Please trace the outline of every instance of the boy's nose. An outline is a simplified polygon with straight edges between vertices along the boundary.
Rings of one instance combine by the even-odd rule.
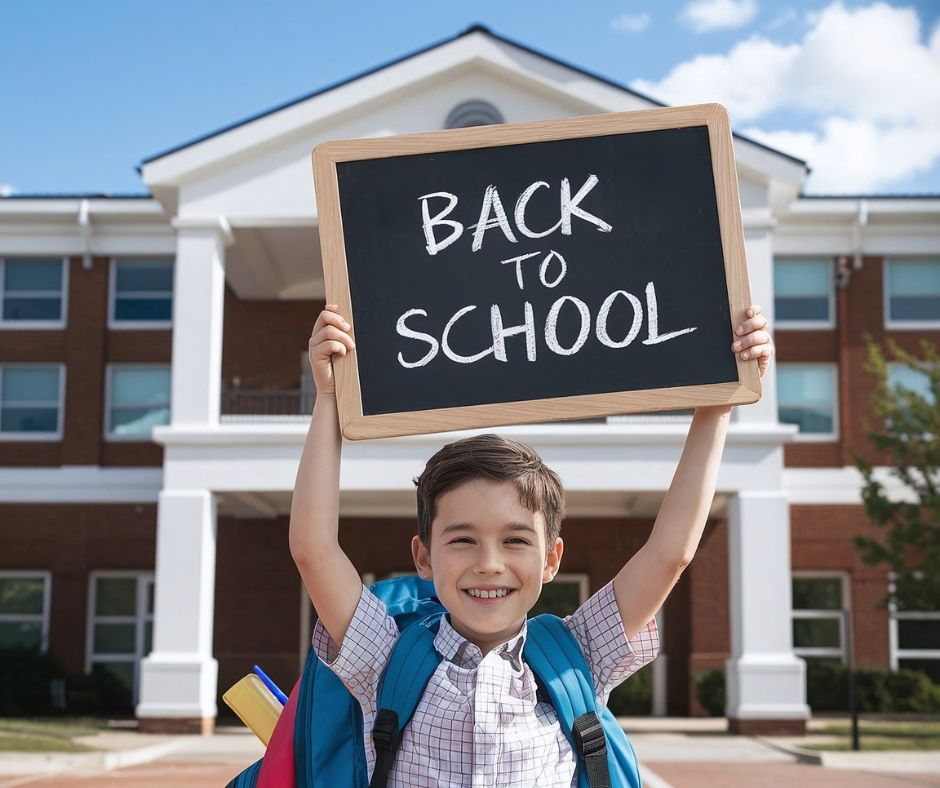
[[[495,548],[483,548],[478,555],[478,559],[476,565],[476,571],[481,574],[497,574],[502,572],[504,568],[504,563],[500,551]]]

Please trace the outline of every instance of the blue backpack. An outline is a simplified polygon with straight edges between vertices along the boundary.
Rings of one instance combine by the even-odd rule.
[[[334,788],[338,786],[385,788],[403,732],[441,659],[432,644],[444,609],[434,595],[433,583],[412,576],[377,582],[371,589],[395,619],[401,633],[379,685],[376,718],[372,733],[377,759],[371,780],[367,771],[361,706],[336,676],[311,650],[297,691],[293,731],[293,767],[297,788]],[[578,759],[578,788],[641,788],[635,753],[624,732],[605,705],[597,709],[592,678],[577,640],[559,617],[542,614],[528,621],[523,657],[555,709],[560,723]],[[254,788],[263,782],[264,758],[251,765],[229,783],[229,788]]]

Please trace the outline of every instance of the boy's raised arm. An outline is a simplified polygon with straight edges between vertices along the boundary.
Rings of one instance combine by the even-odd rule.
[[[317,319],[309,343],[308,351],[317,392],[316,400],[298,471],[292,498],[289,533],[290,551],[319,617],[334,642],[340,646],[360,598],[362,586],[359,574],[339,545],[338,536],[340,459],[342,443],[331,363],[332,353],[344,355],[355,346],[348,333],[349,325],[336,311],[336,305],[328,305]]]
[[[730,417],[731,407],[696,408],[679,463],[648,540],[615,577],[613,586],[627,638],[632,638],[655,616],[685,568],[695,555],[715,492],[719,467]],[[766,370],[773,352],[772,340],[766,330],[767,322],[757,305],[747,309],[747,318],[736,330],[732,350],[744,360],[757,359],[761,376]]]

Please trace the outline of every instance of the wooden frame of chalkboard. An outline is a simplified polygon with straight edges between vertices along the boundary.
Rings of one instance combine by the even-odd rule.
[[[357,349],[345,357],[333,357],[341,429],[347,439],[377,438],[514,424],[592,418],[609,415],[726,404],[747,404],[759,400],[761,388],[756,361],[741,362],[729,349],[733,339],[732,326],[744,319],[744,310],[750,303],[742,223],[729,117],[725,109],[717,103],[691,106],[626,112],[508,125],[485,126],[393,137],[324,142],[317,146],[312,154],[327,302],[339,305],[339,311],[352,325],[351,333],[357,343]],[[350,226],[357,224],[349,218],[355,211],[368,210],[372,203],[381,201],[379,192],[400,176],[393,173],[411,173],[408,168],[424,159],[426,182],[418,181],[412,205],[415,235],[421,235],[422,208],[425,222],[423,239],[428,241],[427,250],[432,254],[433,243],[443,247],[428,229],[429,212],[426,200],[424,206],[417,205],[421,198],[445,195],[435,174],[448,168],[448,155],[458,152],[478,158],[463,160],[464,173],[473,173],[486,168],[487,157],[497,155],[492,149],[505,149],[502,163],[490,162],[495,168],[488,182],[499,181],[500,169],[522,157],[544,153],[554,161],[567,160],[566,151],[576,152],[574,148],[556,147],[583,145],[596,138],[608,144],[631,144],[633,140],[659,143],[666,159],[673,160],[669,145],[692,132],[697,134],[704,143],[695,148],[697,158],[703,160],[691,168],[699,167],[705,173],[701,179],[708,205],[695,203],[677,219],[680,223],[668,233],[669,238],[680,235],[685,221],[694,221],[695,214],[712,213],[718,224],[711,229],[714,237],[712,256],[724,270],[723,282],[713,282],[721,295],[711,305],[717,327],[712,346],[714,361],[701,361],[698,357],[708,354],[679,350],[660,366],[668,376],[675,369],[679,385],[665,385],[652,374],[643,387],[624,390],[606,390],[569,393],[560,396],[556,393],[515,396],[511,401],[503,401],[499,395],[500,383],[493,378],[481,384],[489,393],[482,395],[482,388],[475,395],[476,400],[459,396],[467,385],[454,381],[448,390],[454,392],[454,405],[439,397],[417,402],[413,408],[408,393],[379,403],[387,387],[381,365],[367,359],[363,363],[364,333],[372,308],[364,305],[357,312],[356,287],[351,287],[351,280],[364,281],[350,266],[349,246],[355,246],[367,236],[380,235],[387,222],[388,202],[385,214],[372,214],[372,225],[360,223],[348,232],[356,234],[349,237],[344,236],[344,218]],[[575,196],[571,196],[572,187],[567,178],[562,180],[561,195],[563,220],[566,196],[564,190],[568,188],[568,236],[572,234],[571,222],[577,219],[587,219],[590,223],[582,221],[589,231],[611,227],[592,213],[577,203],[595,183],[587,180]],[[372,164],[385,159],[399,169],[375,174],[370,187],[355,193],[346,194],[342,182],[346,168]],[[648,337],[634,347],[662,342],[664,337],[657,334],[657,296],[653,282],[646,284],[646,320],[648,324]],[[565,262],[558,253],[553,261],[545,256],[540,274],[542,285],[552,287],[565,273]],[[434,336],[405,327],[405,316],[428,314],[424,310],[412,309],[398,319],[399,335],[421,340],[436,353],[440,344]],[[677,181],[658,207],[649,210],[667,213],[671,204],[680,201],[684,171],[675,169],[669,177]],[[557,355],[552,357],[544,348],[542,357],[549,356],[552,364],[573,351],[563,347],[558,336],[548,337],[552,319],[550,311],[543,338]],[[529,363],[535,360],[535,347],[528,332],[536,324],[526,303],[526,323],[500,335],[500,339],[525,330]],[[500,204],[499,210],[504,216],[489,220],[485,205],[476,225],[467,224],[467,230],[489,223],[494,229],[493,236],[502,228],[504,235],[512,236],[509,226],[496,228],[497,220],[509,221]],[[685,365],[697,361],[708,364],[701,382],[681,378]],[[636,320],[642,316],[642,283],[632,296],[625,290],[616,291],[633,306]],[[500,361],[507,361],[505,343],[497,347],[497,319],[493,305],[493,346],[486,350]],[[522,260],[539,252],[499,261],[501,263],[514,262],[519,289],[523,288]],[[619,347],[635,338],[636,330],[619,342],[610,339],[605,326],[603,338],[607,348]],[[406,274],[393,270],[379,289],[395,287]],[[390,243],[377,237],[368,242],[381,245],[372,248],[371,257],[390,248]],[[638,172],[652,155],[641,150],[633,160]],[[423,361],[406,361],[400,351],[397,359],[400,366],[413,367],[421,365]],[[570,388],[575,383],[554,371],[546,380],[554,382],[563,379]],[[584,303],[573,297],[568,302],[582,311],[581,326],[584,327]],[[447,357],[466,362],[483,356],[457,356],[451,351]],[[512,383],[527,378],[528,372],[517,370],[512,377]],[[367,407],[364,407],[363,382],[371,386]],[[691,327],[666,335],[665,340],[697,329]],[[454,203],[434,217],[436,221],[455,205],[457,197],[450,194]],[[659,213],[646,213],[648,223],[655,224]],[[720,375],[711,375],[709,369],[718,365],[725,371]],[[710,280],[721,279],[720,268],[715,268]],[[613,293],[604,302],[608,311],[615,297]],[[468,306],[454,313],[455,318],[476,306]],[[534,277],[537,266],[532,265],[525,275]],[[615,366],[608,358],[599,364],[611,368]],[[414,386],[413,393],[423,394],[424,386]],[[596,331],[598,339],[602,338],[599,316]],[[483,201],[489,200],[489,211],[493,209],[493,199],[484,195]],[[502,275],[510,274],[510,267],[502,265]],[[538,146],[548,143],[557,146],[543,150]],[[446,329],[441,337],[446,348],[448,335]],[[658,181],[650,181],[649,189],[656,190]],[[532,231],[526,231],[528,238],[541,237]],[[585,342],[584,332],[580,330],[577,341]],[[463,373],[468,365],[452,365]],[[646,232],[646,225],[642,225],[633,234]],[[546,268],[553,265],[556,273],[546,274]],[[581,182],[572,177],[574,190]],[[663,315],[663,303],[659,302],[659,314]],[[588,231],[577,228],[584,238]],[[541,188],[532,183],[531,192]],[[518,311],[509,316],[518,320]],[[502,359],[494,350],[502,350]],[[440,367],[436,373],[425,373],[440,376]],[[638,329],[639,323],[633,323],[633,329]],[[440,218],[439,225],[448,221]],[[364,375],[375,379],[364,380]],[[373,306],[379,302],[373,297]],[[394,334],[394,325],[388,330]],[[723,350],[726,338],[727,352]]]

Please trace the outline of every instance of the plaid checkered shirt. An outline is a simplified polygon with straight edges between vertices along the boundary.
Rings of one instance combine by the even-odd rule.
[[[390,775],[389,785],[416,788],[509,786],[559,788],[575,785],[576,759],[551,704],[538,699],[535,676],[521,658],[526,632],[525,624],[517,636],[483,656],[479,648],[457,634],[444,616],[433,644],[442,658],[402,736],[401,745]],[[313,647],[320,658],[333,670],[362,706],[366,755],[370,775],[376,759],[370,733],[375,719],[377,686],[399,632],[395,620],[387,615],[385,605],[365,587],[339,651],[319,621],[313,633]],[[599,704],[605,703],[611,690],[653,659],[659,651],[659,637],[655,621],[651,621],[634,637],[627,640],[611,584],[607,584],[565,621],[581,647],[591,671]]]

